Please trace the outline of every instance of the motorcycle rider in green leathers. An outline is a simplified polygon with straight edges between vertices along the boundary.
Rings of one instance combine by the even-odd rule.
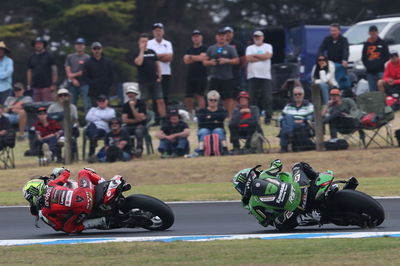
[[[247,168],[240,171],[233,177],[233,184],[235,188],[242,196],[242,201],[243,207],[249,211],[258,221],[263,226],[273,225],[280,230],[288,230],[292,229],[298,225],[313,225],[321,223],[321,217],[318,211],[312,208],[317,189],[314,183],[319,174],[313,170],[309,164],[303,162],[295,163],[292,169],[292,174],[282,172],[283,163],[278,159],[273,161],[268,169],[264,170],[257,170],[258,166],[254,168]]]

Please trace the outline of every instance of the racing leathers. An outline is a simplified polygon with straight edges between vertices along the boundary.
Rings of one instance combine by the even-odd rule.
[[[79,233],[85,229],[84,220],[90,213],[93,207],[94,195],[94,185],[96,185],[104,180],[91,169],[85,168],[78,173],[78,187],[73,189],[65,186],[63,186],[68,180],[70,176],[70,171],[66,169],[60,173],[59,177],[49,182],[45,191],[40,201],[40,208],[39,215],[42,220],[58,231],[63,231],[67,233]]]
[[[243,207],[250,211],[260,224],[264,226],[272,225],[281,230],[286,230],[294,228],[298,225],[315,224],[319,223],[320,214],[313,210],[312,203],[316,193],[316,188],[312,185],[313,181],[319,176],[307,163],[300,162],[295,164],[292,168],[292,175],[284,172],[274,172],[269,169],[261,171],[256,171],[257,177],[250,183],[249,190],[242,198]],[[258,197],[252,197],[253,195]]]

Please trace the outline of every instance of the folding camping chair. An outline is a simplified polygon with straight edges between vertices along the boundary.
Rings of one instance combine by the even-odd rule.
[[[393,135],[391,124],[389,122],[394,119],[394,113],[391,107],[386,105],[386,95],[382,92],[375,91],[362,94],[357,97],[357,104],[360,110],[368,114],[373,114],[375,118],[373,122],[368,124],[364,123],[360,123],[360,129],[365,132],[364,136],[360,136],[364,147],[366,150],[374,142],[378,147],[382,148],[385,146],[394,146]]]

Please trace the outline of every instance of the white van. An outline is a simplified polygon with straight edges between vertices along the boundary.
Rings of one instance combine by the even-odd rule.
[[[365,68],[361,60],[363,44],[369,37],[368,32],[371,25],[377,26],[379,32],[379,36],[389,44],[389,52],[394,50],[400,53],[400,16],[394,17],[388,17],[359,22],[350,27],[343,35],[348,39],[350,47],[349,48],[350,52],[349,59],[349,68],[354,70],[357,74],[357,75],[365,73]]]

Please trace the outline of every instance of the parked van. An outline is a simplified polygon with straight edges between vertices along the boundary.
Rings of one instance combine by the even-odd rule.
[[[388,43],[390,51],[394,50],[400,53],[400,15],[395,16],[389,16],[371,20],[359,22],[350,27],[343,35],[348,39],[350,47],[349,66],[350,69],[353,69],[357,76],[361,76],[365,74],[365,68],[361,60],[362,55],[363,43],[369,38],[368,32],[371,25],[377,26],[379,32],[379,36]]]

